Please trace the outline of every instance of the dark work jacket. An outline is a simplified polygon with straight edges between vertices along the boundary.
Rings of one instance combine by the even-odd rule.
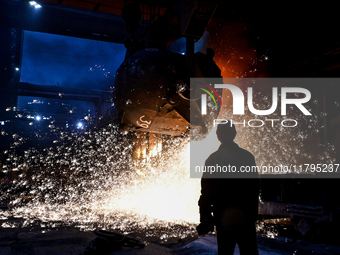
[[[257,220],[258,212],[259,181],[257,172],[247,173],[216,173],[212,174],[205,172],[202,177],[201,184],[201,195],[199,201],[201,220],[209,218],[212,212],[217,223],[222,222],[226,225],[240,224],[244,222],[253,222]],[[235,143],[231,141],[220,145],[218,150],[209,156],[205,163],[205,167],[212,166],[233,166],[236,171],[240,170],[242,165],[243,167],[250,166],[256,166],[254,156],[249,152],[241,148]]]

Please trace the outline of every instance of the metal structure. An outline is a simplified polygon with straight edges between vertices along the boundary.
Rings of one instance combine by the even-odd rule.
[[[130,130],[179,136],[187,131],[190,124],[195,123],[205,132],[207,131],[206,124],[207,120],[200,114],[198,106],[190,111],[197,111],[198,120],[190,120],[189,108],[190,104],[189,91],[196,88],[190,87],[190,77],[214,76],[215,74],[205,74],[201,67],[205,63],[194,55],[194,42],[202,36],[214,12],[216,5],[199,1],[180,1],[175,5],[169,7],[162,16],[151,16],[149,26],[140,33],[138,21],[142,15],[138,4],[128,4],[123,10],[123,16],[131,36],[126,39],[125,44],[127,51],[125,60],[117,71],[114,90],[114,102],[117,107],[122,130]],[[165,46],[181,37],[186,37],[186,49],[185,56],[181,54],[167,51]]]

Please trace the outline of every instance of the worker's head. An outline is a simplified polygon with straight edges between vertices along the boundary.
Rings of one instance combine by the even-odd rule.
[[[226,122],[228,123],[222,124],[223,123],[218,124],[216,132],[218,140],[222,143],[233,141],[235,138],[237,133],[234,125],[231,125],[230,121]]]
[[[215,52],[212,48],[207,48],[206,51],[206,56],[210,59],[212,60],[214,58]]]

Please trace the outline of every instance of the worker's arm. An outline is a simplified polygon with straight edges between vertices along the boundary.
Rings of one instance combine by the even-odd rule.
[[[204,172],[201,181],[201,194],[200,198],[198,202],[200,213],[200,220],[201,222],[206,219],[210,219],[212,216],[213,194],[214,183],[214,179],[208,178],[209,174],[207,171],[205,174]],[[210,157],[205,161],[205,166],[209,166]]]

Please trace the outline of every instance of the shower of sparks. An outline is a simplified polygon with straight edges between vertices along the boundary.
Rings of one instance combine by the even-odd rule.
[[[200,194],[200,179],[189,179],[189,138],[185,136],[175,138],[163,137],[162,147],[158,142],[149,152],[146,158],[142,151],[134,151],[136,141],[133,134],[121,134],[116,126],[110,124],[104,128],[79,135],[78,133],[69,134],[61,130],[51,129],[51,131],[59,133],[59,137],[56,141],[57,147],[38,151],[34,149],[27,150],[23,155],[17,155],[12,149],[26,141],[16,133],[12,135],[14,141],[11,148],[3,153],[6,159],[0,168],[10,177],[2,186],[1,203],[9,205],[9,210],[0,212],[0,218],[5,221],[1,227],[5,228],[34,226],[38,222],[41,226],[54,227],[69,225],[76,226],[83,230],[92,230],[97,228],[120,231],[124,233],[137,232],[144,232],[146,237],[157,237],[164,241],[173,238],[185,238],[189,236],[197,236],[195,228],[198,223],[199,215],[197,202]],[[316,126],[318,116],[314,114],[312,118],[292,116],[304,125],[295,128],[283,128],[279,126],[273,128],[269,125],[262,128],[244,128],[237,126],[238,135],[236,141],[240,146],[249,150],[254,154],[258,165],[282,165],[304,161],[333,162],[334,147],[330,145],[319,146],[318,153],[305,147],[305,142],[323,129]],[[204,145],[204,154],[199,157],[203,162],[219,145],[213,128],[206,138],[200,141],[192,141],[190,146]],[[256,227],[268,237],[274,237],[278,234],[273,226],[269,228],[261,222]],[[269,99],[257,104],[258,100],[254,100],[256,109],[267,109],[271,103]],[[222,109],[219,119],[232,116],[229,110]],[[10,221],[12,217],[25,219],[20,226]],[[143,155],[144,159],[136,165],[136,154]],[[259,115],[246,118],[260,119]],[[0,135],[10,135],[2,131]],[[272,118],[281,118],[273,114]]]
[[[60,146],[55,149],[50,148],[39,152],[33,149],[26,151],[23,157],[7,152],[7,163],[2,166],[3,171],[8,172],[18,171],[18,175],[14,178],[2,199],[7,199],[12,194],[20,190],[20,196],[13,195],[9,204],[10,210],[1,212],[1,217],[20,217],[25,219],[24,226],[28,226],[40,221],[53,227],[60,221],[64,224],[77,226],[82,229],[89,230],[97,228],[112,229],[124,232],[149,230],[146,236],[158,236],[157,227],[170,228],[166,235],[160,239],[165,239],[169,237],[183,238],[194,233],[199,217],[197,204],[200,188],[199,180],[189,179],[189,141],[187,137],[172,138],[164,141],[165,147],[155,163],[152,157],[147,159],[144,163],[143,169],[136,169],[133,156],[134,141],[131,134],[124,135],[119,133],[118,128],[112,125],[108,126],[98,131],[90,132],[75,138],[74,142]],[[63,133],[61,140],[66,141],[70,138]],[[8,227],[8,222],[1,227]]]

